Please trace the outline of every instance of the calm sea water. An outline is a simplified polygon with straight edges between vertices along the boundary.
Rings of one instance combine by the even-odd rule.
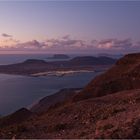
[[[47,77],[28,77],[24,76],[12,75],[0,74],[0,115],[6,115],[13,112],[22,107],[28,107],[32,104],[37,101],[41,98],[54,93],[63,88],[80,88],[84,86],[99,73],[95,73],[91,72],[93,73],[81,73],[77,74],[69,75],[62,77],[49,76]],[[46,60],[46,58],[50,55],[43,54],[27,55],[29,54],[25,55],[0,55],[0,64],[8,64],[20,62],[30,58],[38,59],[42,59]]]
[[[5,115],[13,112],[22,107],[27,107],[41,98],[54,93],[59,90],[63,88],[79,88],[84,86],[94,77],[99,73],[80,73],[67,76],[69,75],[62,77],[57,77],[53,76],[45,77],[28,77],[22,76],[10,75],[0,74],[0,113],[1,115]]]

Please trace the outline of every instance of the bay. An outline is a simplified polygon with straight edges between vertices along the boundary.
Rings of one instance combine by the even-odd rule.
[[[0,114],[2,115],[6,115],[11,113],[22,107],[28,107],[33,103],[44,97],[54,93],[61,89],[66,88],[79,88],[83,87],[87,84],[99,73],[91,72],[89,73],[76,73],[71,75],[67,75],[62,77],[51,76],[43,77],[31,77],[15,75],[0,74]]]

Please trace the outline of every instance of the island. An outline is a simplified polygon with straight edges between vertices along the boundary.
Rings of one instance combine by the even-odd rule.
[[[117,60],[112,58],[106,57],[100,57],[86,56],[82,56],[80,57],[76,57],[66,61],[53,61],[49,62],[44,60],[34,59],[30,59],[26,60],[23,62],[14,64],[6,65],[0,65],[0,73],[7,74],[14,74],[32,76],[43,76],[52,75],[61,76],[69,74],[77,73],[90,72],[95,72],[104,71],[111,67],[116,61]]]
[[[64,54],[55,54],[51,57],[46,58],[49,59],[69,59],[70,57],[68,55]]]

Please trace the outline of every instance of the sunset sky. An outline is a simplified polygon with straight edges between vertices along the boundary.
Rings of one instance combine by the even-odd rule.
[[[71,52],[80,50],[81,52],[86,50],[90,52],[91,50],[99,52],[103,51],[118,52],[124,51],[123,52],[140,51],[140,2],[136,1],[99,1],[41,1],[0,1],[0,51],[31,51],[44,51],[67,52]]]

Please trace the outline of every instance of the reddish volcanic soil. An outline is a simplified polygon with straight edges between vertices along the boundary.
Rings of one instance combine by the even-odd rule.
[[[140,138],[140,107],[139,109],[140,103],[140,90],[132,90],[130,91],[125,91],[101,97],[84,100],[79,102],[56,107],[48,110],[48,111],[38,115],[30,117],[25,121],[20,122],[22,123],[17,123],[9,125],[0,126],[0,138],[11,138],[15,135],[15,138]]]
[[[138,54],[129,54],[125,56],[119,60],[117,62],[114,66],[105,73],[99,76],[98,76],[85,87],[83,91],[77,94],[73,100],[76,101],[85,99],[93,97],[97,97],[102,96],[120,91],[132,89],[139,89],[140,87],[140,53],[136,53]]]

